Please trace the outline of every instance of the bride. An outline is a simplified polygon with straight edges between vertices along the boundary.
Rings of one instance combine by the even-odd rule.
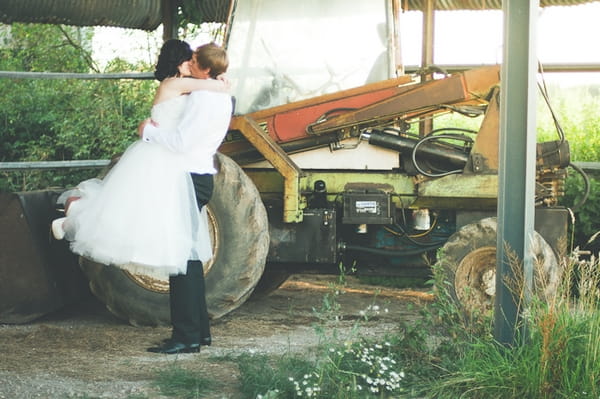
[[[79,184],[76,191],[80,198],[67,204],[65,217],[54,221],[52,227],[56,239],[67,238],[73,252],[104,264],[111,264],[134,273],[139,273],[162,279],[179,274],[185,274],[188,260],[208,261],[212,256],[211,245],[208,234],[206,207],[199,211],[190,174],[185,168],[179,155],[160,145],[138,140],[127,149],[118,162],[103,179],[90,179]],[[227,92],[230,86],[224,80],[186,78],[190,73],[191,47],[185,42],[173,39],[165,42],[160,53],[154,75],[160,83],[155,96],[151,113],[152,122],[165,129],[174,129],[182,116],[189,92],[199,90]]]

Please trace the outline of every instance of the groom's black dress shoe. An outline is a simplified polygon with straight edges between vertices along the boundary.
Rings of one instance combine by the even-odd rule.
[[[208,337],[204,337],[200,339],[200,341],[199,345],[202,346],[211,346],[212,342],[212,340],[210,336]],[[172,342],[172,338],[166,338],[161,341],[160,342],[161,345],[164,345],[170,343],[168,342]],[[196,346],[199,344],[192,344],[192,346]]]
[[[148,352],[168,354],[189,353],[196,353],[200,352],[200,344],[186,344],[179,342],[168,340],[163,345],[155,347],[151,347],[147,349]]]

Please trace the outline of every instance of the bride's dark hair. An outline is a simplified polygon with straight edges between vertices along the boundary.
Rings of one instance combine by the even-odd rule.
[[[178,75],[178,66],[184,62],[190,60],[193,52],[190,46],[187,42],[176,39],[170,39],[165,42],[161,48],[154,73],[155,78],[159,81],[161,81],[168,77],[172,77]]]

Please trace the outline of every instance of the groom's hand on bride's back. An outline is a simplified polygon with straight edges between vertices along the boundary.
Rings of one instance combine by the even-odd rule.
[[[158,124],[150,118],[148,118],[140,122],[140,123],[138,127],[138,136],[141,138],[143,138],[143,133],[145,126],[149,123],[155,126],[158,126]]]

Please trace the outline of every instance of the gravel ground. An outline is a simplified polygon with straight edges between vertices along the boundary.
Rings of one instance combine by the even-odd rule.
[[[164,398],[153,382],[158,374],[172,367],[178,367],[200,373],[219,382],[219,389],[204,398],[240,398],[237,366],[222,357],[247,352],[273,355],[288,352],[302,352],[318,343],[320,338],[313,325],[319,321],[314,310],[321,309],[324,295],[330,291],[335,277],[325,276],[295,275],[291,277],[283,286],[266,297],[250,300],[235,311],[213,322],[213,345],[202,350],[200,354],[166,355],[148,353],[145,349],[169,335],[169,327],[133,327],[114,317],[94,298],[27,325],[0,325],[0,398],[12,399],[25,398],[72,398],[151,399]],[[430,301],[431,297],[422,290],[385,289],[361,284],[356,279],[348,278],[348,284],[336,298],[340,311],[341,320],[327,322],[339,335],[350,334],[361,314],[371,305],[379,305],[380,313],[360,322],[362,335],[380,336],[395,330],[399,321],[418,317],[419,305]]]

